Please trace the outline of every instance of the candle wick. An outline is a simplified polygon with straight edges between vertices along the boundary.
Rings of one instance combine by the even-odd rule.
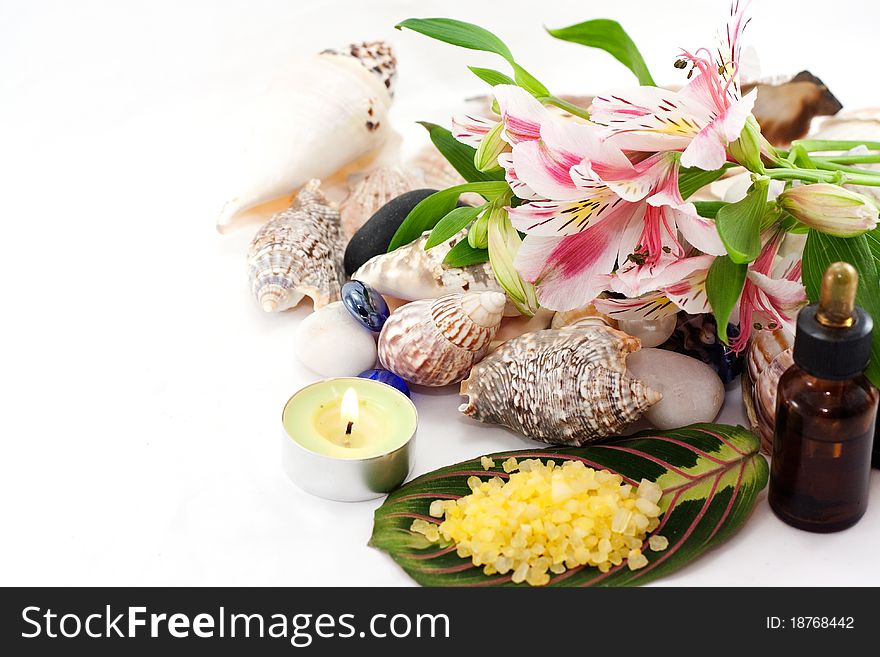
[[[353,426],[353,421],[348,421],[345,433],[344,442],[344,446],[349,446],[350,442],[350,436],[352,432]]]

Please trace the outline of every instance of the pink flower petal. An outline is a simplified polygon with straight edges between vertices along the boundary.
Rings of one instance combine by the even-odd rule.
[[[508,208],[509,217],[514,227],[530,235],[559,237],[578,233],[619,211],[623,211],[628,204],[606,187],[600,185],[588,194],[582,189],[579,194],[582,198],[572,201],[560,201],[540,200],[532,201],[514,208]]]
[[[720,238],[714,221],[710,219],[699,216],[694,205],[689,202],[670,210],[675,214],[675,219],[678,229],[687,242],[704,253],[717,256],[726,254],[726,250]]]
[[[514,194],[520,199],[529,200],[537,200],[543,198],[518,178],[513,163],[512,153],[506,152],[498,156],[498,164],[505,169],[505,178]]]
[[[452,135],[458,141],[474,148],[478,148],[484,136],[496,126],[499,121],[474,115],[464,114],[457,114],[452,117]]]
[[[549,113],[534,97],[519,86],[511,85],[498,85],[493,88],[493,92],[498,103],[505,127],[504,136],[506,141],[512,144],[538,139],[541,132],[541,124],[549,118]]]
[[[570,173],[571,168],[580,162],[581,158],[574,154],[561,150],[551,149],[542,139],[517,143],[513,146],[512,161],[518,179],[525,183],[535,192],[545,198],[557,200],[576,200],[582,195],[581,191],[576,187]]]
[[[597,310],[615,319],[646,319],[655,320],[679,313],[679,308],[663,292],[652,292],[635,298],[596,298],[593,303]]]
[[[557,311],[573,309],[589,303],[602,291],[606,275],[613,269],[617,256],[620,229],[627,218],[624,213],[617,214],[577,234],[559,238],[528,235],[520,248],[515,261],[516,268],[525,279],[535,284],[541,306]]]
[[[691,140],[712,118],[706,106],[678,93],[654,87],[639,87],[637,88],[610,92],[594,99],[591,116],[593,121],[607,126],[612,142],[623,149],[645,151],[677,150],[687,147]]]
[[[746,96],[733,104],[713,121],[699,132],[682,154],[681,159],[682,166],[700,168],[704,170],[714,170],[720,168],[727,161],[726,146],[739,137],[756,99],[757,88]]]

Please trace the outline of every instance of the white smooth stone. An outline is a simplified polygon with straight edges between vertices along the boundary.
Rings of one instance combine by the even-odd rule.
[[[352,317],[341,301],[337,301],[317,310],[303,319],[297,328],[294,338],[294,352],[299,361],[310,370],[327,377],[354,376],[375,366],[377,355],[376,339]]]
[[[630,374],[664,395],[662,399],[646,411],[644,418],[654,427],[660,429],[672,429],[698,422],[711,422],[717,417],[725,397],[724,386],[715,371],[703,362],[675,352],[660,349],[646,348],[629,355],[627,359],[627,369]]]
[[[674,314],[657,320],[636,319],[628,320],[618,320],[618,325],[620,330],[632,336],[640,339],[643,348],[657,347],[667,341],[675,330],[678,316]]]

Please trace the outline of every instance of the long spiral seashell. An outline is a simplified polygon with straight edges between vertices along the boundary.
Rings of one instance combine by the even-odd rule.
[[[345,277],[342,260],[344,241],[342,237],[339,214],[321,193],[319,180],[312,180],[298,195],[291,207],[275,216],[257,232],[250,246],[248,254],[248,269],[252,293],[265,312],[275,312],[294,307],[305,296],[310,296],[316,309],[340,299],[340,289]]]
[[[448,295],[437,299],[426,299],[406,304],[394,312],[386,322],[379,337],[378,352],[382,366],[412,383],[428,386],[442,386],[460,381],[466,376],[473,364],[485,356],[500,324],[506,300],[504,293],[490,291]]]
[[[506,343],[475,366],[461,386],[461,394],[469,398],[460,408],[461,412],[482,422],[500,424],[531,438],[558,445],[581,445],[616,433],[640,417],[645,410],[661,399],[662,394],[626,374],[626,356],[640,348],[639,340],[606,326],[575,326],[526,334]]]

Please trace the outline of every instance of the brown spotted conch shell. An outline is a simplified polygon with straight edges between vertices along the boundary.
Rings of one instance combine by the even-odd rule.
[[[530,333],[507,342],[475,366],[461,386],[461,394],[468,397],[468,402],[460,407],[461,412],[483,422],[500,424],[531,438],[554,444],[578,446],[615,434],[642,415],[645,410],[661,399],[661,394],[626,374],[626,356],[640,348],[639,340],[614,329],[603,326],[573,326]]]
[[[277,214],[257,232],[251,243],[248,254],[248,269],[252,293],[266,312],[278,312],[295,306],[306,296],[312,298],[315,310],[340,299],[340,288],[345,279],[342,259],[344,247],[338,211],[331,206],[320,190],[320,181],[312,180],[299,193],[290,208]]]
[[[384,325],[378,341],[379,360],[383,367],[412,383],[428,386],[442,386],[461,381],[469,372],[473,364],[485,356],[500,324],[506,300],[504,293],[490,291],[448,295],[437,299],[426,299],[406,304],[391,314]]]

